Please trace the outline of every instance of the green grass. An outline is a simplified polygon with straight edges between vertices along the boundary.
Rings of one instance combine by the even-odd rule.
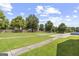
[[[79,36],[72,36],[65,38],[61,38],[56,40],[51,43],[46,45],[32,50],[26,53],[21,54],[20,56],[56,56],[57,54],[57,45],[60,43],[64,42],[68,40],[72,40],[70,39],[74,40],[78,40],[79,38]]]
[[[57,56],[79,56],[79,40],[70,40],[72,39],[68,40],[57,45]]]
[[[7,51],[11,50],[12,49],[18,48],[29,45],[39,42],[40,42],[47,39],[51,38],[50,35],[54,34],[52,33],[39,32],[32,33],[28,32],[30,33],[27,32],[25,33],[0,33],[0,52]],[[41,34],[42,34],[42,35],[41,36]]]

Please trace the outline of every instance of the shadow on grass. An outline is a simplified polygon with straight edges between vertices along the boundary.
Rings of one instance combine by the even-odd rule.
[[[57,47],[57,56],[79,56],[79,40],[75,40],[69,39],[71,40],[68,40],[64,42],[58,44]]]

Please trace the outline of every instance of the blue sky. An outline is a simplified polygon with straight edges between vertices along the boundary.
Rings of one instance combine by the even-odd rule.
[[[8,19],[11,20],[17,16],[20,15],[24,17],[25,18],[29,16],[27,15],[34,14],[39,18],[39,23],[44,23],[42,24],[46,23],[46,21],[50,20],[55,24],[53,25],[57,26],[61,23],[63,22],[64,23],[68,26],[72,26],[70,27],[74,26],[75,27],[79,26],[79,4],[75,3],[14,3],[10,4],[12,3],[8,3],[4,4],[6,3],[1,3],[0,5],[0,9],[3,10]]]

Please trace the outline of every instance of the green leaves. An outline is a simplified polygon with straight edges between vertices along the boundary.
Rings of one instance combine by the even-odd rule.
[[[44,25],[42,24],[40,24],[40,26],[39,30],[43,31],[44,29]]]
[[[38,22],[38,18],[34,15],[28,15],[30,16],[26,18],[27,27],[25,28],[30,29],[31,29],[32,33],[34,30],[37,30],[39,21]]]
[[[58,32],[60,33],[64,33],[66,30],[67,26],[63,23],[61,23],[58,28]]]
[[[11,26],[13,29],[17,28],[19,30],[24,28],[25,24],[25,22],[23,18],[21,17],[23,16],[18,16],[14,18],[11,22]]]
[[[3,12],[3,11],[0,10],[0,17],[2,20],[5,16]]]
[[[9,23],[8,19],[7,19],[2,11],[0,11],[0,29],[6,29],[8,27]]]
[[[51,32],[52,31],[53,23],[51,21],[47,21],[47,23],[45,25],[45,31]]]
[[[39,30],[38,29],[42,31],[44,30],[48,32],[57,32],[61,33],[68,32],[72,32],[76,31],[79,32],[79,27],[75,28],[76,27],[65,27],[67,26],[63,23],[60,24],[59,27],[56,27],[52,25],[54,24],[50,21],[47,21],[45,25],[41,24],[39,25],[41,26],[38,26],[39,20],[36,16],[37,15],[32,14],[27,17],[25,21],[22,16],[18,16],[11,20],[10,24],[9,21],[4,14],[3,11],[0,10],[0,29],[4,29],[9,28],[16,30],[17,29],[18,30],[22,30],[26,28],[26,29],[31,31],[32,32]]]

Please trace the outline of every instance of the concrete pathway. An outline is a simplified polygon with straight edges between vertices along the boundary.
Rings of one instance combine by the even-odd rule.
[[[54,40],[59,39],[57,38],[62,38],[66,37],[71,36],[68,32],[67,34],[57,34],[52,38],[41,42],[37,43],[27,46],[19,48],[6,52],[4,53],[8,53],[8,56],[16,56],[21,54],[25,52],[27,52],[31,50],[45,45],[50,43]]]

